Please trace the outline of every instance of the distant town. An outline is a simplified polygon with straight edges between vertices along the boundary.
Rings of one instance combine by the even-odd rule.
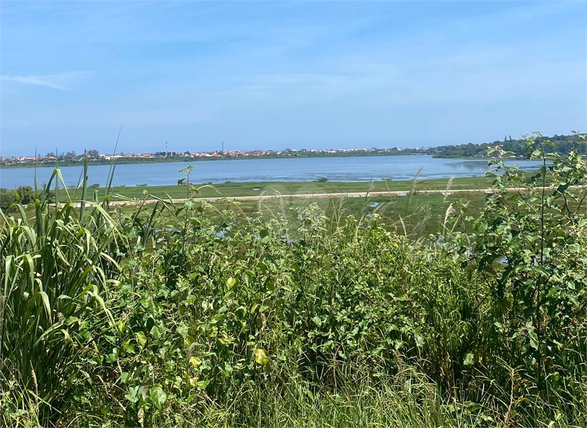
[[[50,152],[44,155],[5,157],[0,156],[0,167],[17,167],[71,165],[77,164],[86,160],[93,164],[128,163],[187,162],[205,160],[253,159],[306,157],[341,157],[374,156],[427,155],[442,158],[488,158],[487,149],[498,145],[502,146],[504,151],[508,152],[510,158],[524,158],[528,152],[527,139],[513,139],[507,135],[502,141],[496,141],[489,143],[473,144],[447,145],[434,147],[402,148],[395,147],[391,148],[331,149],[321,150],[315,149],[253,150],[249,151],[245,150],[221,150],[209,152],[192,152],[160,151],[152,153],[126,153],[104,154],[95,149],[85,150],[80,155],[74,151],[60,153]],[[562,154],[575,150],[582,154],[587,152],[585,142],[586,134],[575,133],[571,135],[555,135],[551,137],[539,137],[534,140],[535,145],[546,140],[552,141],[552,151],[556,151]]]
[[[109,163],[115,160],[119,163],[134,163],[167,162],[232,159],[277,158],[302,157],[333,157],[356,156],[382,156],[427,154],[429,149],[424,147],[420,148],[399,148],[395,147],[383,149],[374,148],[364,149],[331,149],[323,150],[313,149],[257,150],[245,151],[235,150],[227,151],[197,152],[187,151],[183,152],[167,151],[160,151],[152,153],[128,153],[104,154],[95,149],[85,150],[81,155],[73,151],[58,154],[51,152],[44,155],[30,156],[0,157],[0,166],[12,166],[73,164],[86,160],[93,163]]]

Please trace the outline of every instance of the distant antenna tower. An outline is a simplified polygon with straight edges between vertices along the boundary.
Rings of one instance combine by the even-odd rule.
[[[165,157],[169,156],[168,155],[168,144],[166,140],[165,144],[166,146]]]
[[[224,142],[222,142],[222,151],[224,154]]]

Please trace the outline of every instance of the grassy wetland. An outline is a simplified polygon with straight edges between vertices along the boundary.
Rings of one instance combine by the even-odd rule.
[[[8,426],[389,426],[585,426],[587,402],[586,296],[587,282],[587,167],[576,150],[564,157],[550,152],[551,145],[528,140],[528,156],[543,161],[543,167],[530,175],[502,163],[507,154],[496,149],[495,169],[487,178],[435,181],[352,183],[233,183],[152,188],[92,188],[65,189],[57,169],[49,185],[25,204],[18,200],[0,213],[0,424]],[[293,197],[297,194],[346,193],[361,193],[362,197]],[[235,201],[229,197],[256,196],[263,192],[281,197]]]

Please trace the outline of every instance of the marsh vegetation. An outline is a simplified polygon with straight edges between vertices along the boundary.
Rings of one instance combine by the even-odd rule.
[[[160,425],[273,426],[585,426],[587,402],[586,317],[587,262],[586,165],[576,150],[564,157],[550,152],[547,140],[536,146],[530,139],[528,156],[543,161],[541,168],[530,176],[499,161],[509,155],[500,151],[490,181],[493,191],[473,204],[436,194],[427,209],[411,185],[405,198],[396,202],[385,199],[273,201],[266,205],[222,201],[211,204],[188,193],[185,202],[173,203],[160,195],[155,203],[124,207],[111,206],[111,188],[105,197],[87,190],[87,179],[75,198],[59,182],[58,169],[48,187],[25,206],[17,201],[0,214],[0,424],[7,426],[156,426]],[[426,211],[435,222],[422,226]]]

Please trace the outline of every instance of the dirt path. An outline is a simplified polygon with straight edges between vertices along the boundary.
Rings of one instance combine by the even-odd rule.
[[[331,198],[356,198],[379,197],[405,197],[409,195],[410,191],[378,191],[374,192],[354,192],[320,193],[287,194],[283,195],[280,194],[243,196],[209,197],[196,197],[192,200],[199,201],[213,202],[226,201],[259,201],[284,198],[314,199]],[[482,189],[474,189],[428,190],[416,190],[415,194],[421,195],[438,194],[445,196],[462,193],[484,193],[489,194],[495,191],[487,187]],[[148,199],[146,200],[114,201],[109,202],[109,206],[137,206],[143,204],[154,204],[160,200],[154,199]],[[188,198],[162,199],[164,202],[181,203],[185,202]],[[513,192],[523,190],[518,188],[508,188],[507,190]],[[586,188],[587,186],[572,186],[572,188]],[[81,203],[75,203],[74,206],[79,206]],[[554,188],[547,189],[554,191]]]
[[[267,200],[285,198],[313,199],[324,198],[355,198],[378,197],[404,197],[409,195],[409,191],[379,191],[375,192],[351,192],[288,194],[283,195],[279,194],[243,196],[209,197],[200,197],[192,198],[196,201],[218,202],[221,201],[252,201]],[[491,193],[493,189],[455,189],[447,191],[445,190],[417,190],[415,194],[434,194],[451,195],[457,193],[463,193],[478,192]],[[153,199],[148,199],[144,201],[110,201],[110,206],[121,206],[119,205],[132,206],[155,203],[159,200]],[[174,199],[164,199],[165,202],[182,203],[186,201],[186,198],[178,198]]]

